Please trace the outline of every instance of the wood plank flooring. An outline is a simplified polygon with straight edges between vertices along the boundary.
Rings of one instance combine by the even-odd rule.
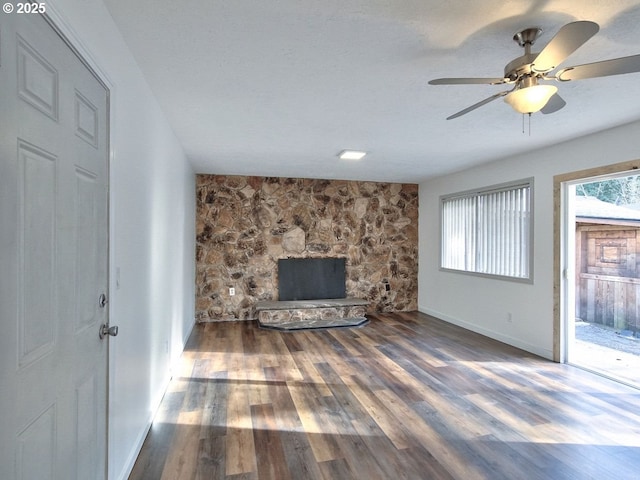
[[[294,479],[512,479],[640,479],[640,392],[573,367],[556,364],[417,312],[370,316],[370,323],[362,328],[287,332],[259,329],[256,322],[197,324],[129,479]]]

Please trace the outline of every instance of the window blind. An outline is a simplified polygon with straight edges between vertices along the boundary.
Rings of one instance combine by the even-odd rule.
[[[524,184],[512,185],[497,189],[451,196],[442,198],[441,208],[442,220],[442,237],[441,266],[445,268],[485,274],[530,279],[530,260],[531,186],[531,181]]]

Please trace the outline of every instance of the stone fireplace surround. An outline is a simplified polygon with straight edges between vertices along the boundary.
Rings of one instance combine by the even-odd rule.
[[[277,300],[277,259],[289,257],[314,257],[329,256],[346,258],[346,296],[366,300],[368,313],[381,312],[408,311],[417,309],[418,185],[370,182],[215,175],[197,175],[196,286],[196,317],[198,322],[257,319],[256,303]],[[229,294],[229,287],[235,288],[235,296]]]

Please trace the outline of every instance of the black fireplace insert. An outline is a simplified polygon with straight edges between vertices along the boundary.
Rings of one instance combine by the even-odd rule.
[[[291,258],[278,260],[278,278],[279,300],[283,301],[290,300],[303,300],[334,299],[346,297],[345,275],[345,258]]]

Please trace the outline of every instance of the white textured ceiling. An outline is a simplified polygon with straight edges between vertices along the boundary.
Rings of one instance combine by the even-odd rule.
[[[506,88],[500,85],[432,86],[426,82],[437,77],[501,77],[505,65],[524,51],[511,39],[515,32],[535,25],[544,31],[532,51],[539,52],[563,24],[577,20],[591,20],[600,24],[600,32],[567,59],[563,67],[640,53],[640,0],[552,0],[544,1],[500,0],[116,0],[104,0],[197,172],[206,173],[385,181],[413,183],[506,156],[535,149],[640,119],[640,73],[557,84],[568,106],[552,115],[534,114],[531,118],[531,135],[522,133],[522,117],[500,99],[455,120],[444,118]],[[370,152],[362,161],[340,161],[335,154],[346,148]]]

